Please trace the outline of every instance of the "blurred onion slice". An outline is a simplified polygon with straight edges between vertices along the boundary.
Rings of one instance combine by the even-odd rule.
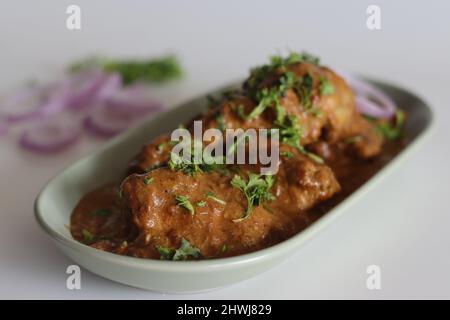
[[[123,104],[115,103],[102,103],[95,107],[85,119],[84,122],[84,127],[93,134],[104,137],[111,137],[121,132],[139,122],[145,115],[149,115],[157,112],[162,109],[158,103],[147,102],[147,105],[129,105],[123,100]]]
[[[32,119],[40,116],[44,109],[43,108],[45,105],[48,92],[48,88],[44,88],[36,85],[29,85],[18,89],[0,100],[0,117],[11,123]]]
[[[0,137],[4,135],[8,132],[9,127],[9,123],[5,120],[0,118]]]
[[[19,143],[23,148],[41,153],[50,153],[63,150],[72,145],[80,138],[82,132],[80,122],[75,120],[73,116],[69,114],[63,114],[54,117],[46,118],[37,122],[24,131],[20,137]]]
[[[338,73],[347,83],[353,91],[355,97],[355,101],[358,111],[366,115],[376,118],[391,119],[397,109],[394,101],[380,89],[366,81],[363,80],[354,75],[344,72],[338,71]]]
[[[108,90],[118,89],[120,82],[117,83],[117,76],[111,80],[110,76],[97,69],[92,69],[71,74],[64,79],[63,80],[60,87],[60,91],[62,95],[66,96],[68,105],[73,108],[82,108],[91,104],[98,96],[105,84],[113,87],[111,88],[107,88],[103,94],[108,93]]]
[[[125,87],[117,90],[108,97],[105,100],[109,106],[113,109],[119,109],[119,113],[125,111],[135,114],[146,114],[150,112],[160,111],[163,108],[160,104],[149,97],[147,90],[142,84],[138,84],[131,86]]]

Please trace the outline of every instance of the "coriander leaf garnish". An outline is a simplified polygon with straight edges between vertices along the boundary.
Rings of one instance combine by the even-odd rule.
[[[149,185],[154,179],[155,178],[151,177],[146,176],[143,180],[144,184]]]
[[[175,198],[176,204],[179,206],[184,208],[189,211],[191,215],[194,215],[195,213],[194,207],[193,207],[188,198],[188,197],[180,195],[177,195]]]
[[[191,147],[191,152],[187,156],[189,157],[189,161],[186,161],[181,157],[172,151],[168,163],[168,167],[173,171],[180,171],[185,174],[193,176],[197,173],[206,172],[217,170],[222,171],[226,169],[226,166],[224,165],[225,161],[224,162],[222,158],[221,164],[218,158],[209,158],[201,149],[202,159],[201,163],[196,163],[194,151],[194,142]],[[200,148],[204,148],[201,145]]]
[[[165,142],[161,142],[163,143],[159,143],[156,148],[157,148],[157,152],[160,153],[163,151],[165,144]]]
[[[196,258],[200,258],[200,250],[192,245],[186,239],[182,238],[179,249],[172,248],[168,248],[157,245],[155,247],[159,253],[161,260],[171,260],[175,261],[186,260],[190,257]]]
[[[226,129],[225,124],[224,118],[223,117],[220,112],[218,112],[215,117],[216,122],[217,124],[217,128],[221,131],[225,130]]]
[[[160,259],[163,260],[172,260],[174,255],[177,249],[164,247],[157,245],[155,245],[156,250],[157,250],[160,255]]]
[[[319,85],[320,95],[326,95],[334,93],[334,88],[330,81],[329,82],[327,78],[321,77],[319,81]]]
[[[246,114],[245,116],[244,105],[241,104],[237,106],[235,110],[236,110],[236,112],[240,119],[246,120],[247,118]]]
[[[291,152],[287,151],[283,151],[279,154],[282,156],[288,158],[286,159],[290,159],[295,155]]]
[[[224,200],[217,198],[215,194],[212,192],[210,191],[206,193],[206,198],[210,199],[220,204],[225,205],[226,205],[226,202]]]
[[[226,244],[224,244],[220,247],[219,254],[219,255],[225,253],[227,250],[228,249]]]
[[[302,77],[297,79],[295,83],[294,89],[302,101],[303,107],[304,105],[305,110],[308,110],[312,108],[312,99],[311,99],[313,87],[313,80],[312,76],[308,73],[307,73]]]
[[[348,144],[352,144],[362,140],[364,138],[360,135],[357,135],[349,137],[345,139],[344,138],[344,143]]]
[[[177,261],[178,260],[185,260],[190,256],[196,258],[200,257],[200,250],[197,248],[191,245],[186,239],[182,238],[180,247],[177,249],[173,257],[173,260]]]
[[[82,229],[82,235],[85,242],[89,244],[94,242],[95,240],[95,236],[90,232],[86,229]]]
[[[205,207],[207,203],[205,202],[207,201],[199,201],[194,204],[198,207]]]
[[[88,215],[95,217],[107,217],[111,215],[112,214],[111,210],[107,209],[95,209],[97,210],[93,210],[89,212],[88,211]]]
[[[395,114],[395,121],[393,125],[392,125],[388,122],[377,122],[376,125],[377,128],[383,135],[385,137],[389,140],[394,140],[400,137],[402,132],[403,125],[405,120],[405,114],[402,110],[397,110]]]
[[[274,181],[272,175],[268,175],[264,176],[264,178],[257,174],[251,173],[250,172],[248,181],[245,181],[241,176],[235,175],[231,181],[231,185],[236,188],[240,190],[244,195],[247,201],[247,207],[243,217],[233,220],[234,222],[238,222],[242,221],[246,219],[250,216],[254,206],[258,206],[264,201],[269,201],[274,199],[273,195],[268,191],[272,186]]]
[[[324,163],[323,159],[313,153],[308,151],[300,144],[301,138],[303,134],[303,129],[298,122],[298,120],[295,116],[292,115],[285,117],[284,122],[278,125],[280,132],[279,138],[281,142],[286,144],[297,149],[297,150],[311,159],[316,162],[322,164]]]
[[[174,56],[167,56],[159,58],[146,60],[114,60],[98,58],[92,58],[73,65],[70,68],[71,71],[76,71],[91,68],[99,67],[107,72],[111,72],[120,74],[123,84],[128,85],[138,80],[147,82],[160,83],[179,78],[182,74],[181,68],[177,60]]]

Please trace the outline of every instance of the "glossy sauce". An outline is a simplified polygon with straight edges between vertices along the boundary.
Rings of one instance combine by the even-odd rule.
[[[80,201],[74,210],[71,219],[71,233],[76,240],[95,248],[116,253],[146,258],[159,258],[158,253],[139,237],[130,215],[124,207],[122,199],[119,193],[118,183],[110,183],[85,195]],[[223,252],[220,256],[232,256],[258,250],[278,243],[296,234],[304,229],[338,204],[368,180],[401,151],[406,144],[405,140],[398,140],[393,142],[387,142],[379,155],[372,159],[366,160],[351,155],[342,148],[334,147],[326,161],[327,165],[332,169],[341,186],[341,190],[330,199],[318,204],[311,209],[300,212],[288,199],[282,199],[283,195],[279,195],[272,207],[273,213],[280,216],[286,225],[282,229],[278,229],[269,234],[264,241],[260,241],[257,246]],[[208,257],[215,257],[214,253],[209,252]]]

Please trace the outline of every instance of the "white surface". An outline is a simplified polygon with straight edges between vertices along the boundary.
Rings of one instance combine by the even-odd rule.
[[[16,1],[0,3],[0,89],[4,90],[31,78],[51,79],[66,63],[93,53],[115,56],[146,55],[174,52],[180,57],[187,75],[174,96],[167,98],[167,104],[179,102],[244,75],[249,67],[265,61],[268,55],[287,48],[307,50],[321,56],[326,64],[335,65],[399,84],[421,95],[434,109],[438,126],[434,136],[410,161],[384,181],[382,185],[355,206],[344,216],[281,265],[251,280],[213,292],[188,296],[151,293],[117,284],[82,270],[82,290],[67,291],[65,268],[72,263],[60,253],[34,221],[32,206],[35,196],[48,179],[69,164],[96,149],[103,141],[85,138],[81,144],[67,152],[54,157],[36,156],[18,149],[16,142],[19,128],[0,140],[0,298],[124,298],[128,299],[283,298],[450,298],[450,214],[449,210],[450,170],[447,161],[450,156],[449,136],[450,100],[449,92],[450,52],[450,6],[443,1],[345,1],[296,1],[171,1],[55,1],[32,2]],[[80,4],[82,12],[82,31],[68,31],[65,26],[67,4]],[[379,4],[382,14],[382,31],[369,31],[366,27],[366,9],[369,4]],[[382,290],[371,291],[366,288],[366,267],[372,264],[380,265],[382,272]]]

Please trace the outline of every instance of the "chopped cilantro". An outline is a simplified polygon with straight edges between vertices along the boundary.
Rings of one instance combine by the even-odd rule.
[[[217,124],[217,128],[221,131],[225,130],[226,129],[225,124],[224,118],[223,117],[220,112],[218,112],[215,117],[216,122]]]
[[[172,153],[168,162],[168,167],[173,171],[180,171],[187,175],[194,176],[196,173],[205,172],[216,170],[222,171],[226,169],[223,159],[221,164],[218,160],[213,158],[211,159],[207,158],[207,155],[202,152],[202,159],[201,163],[195,163],[194,144],[193,142],[192,147],[189,156],[191,161],[184,161],[183,157],[181,157],[175,153]]]
[[[300,98],[305,109],[305,110],[309,110],[313,107],[312,102],[311,95],[312,97],[313,84],[313,80],[312,76],[308,73],[307,73],[302,77],[297,79],[296,83],[295,84],[294,89]]]
[[[98,209],[91,211],[88,213],[90,216],[97,217],[107,217],[111,215],[112,214],[111,210],[102,208],[104,209]]]
[[[360,141],[364,138],[360,135],[356,135],[354,136],[349,137],[345,139],[344,138],[344,143],[348,144],[352,144],[356,142]]]
[[[405,114],[402,110],[397,110],[395,114],[395,121],[393,125],[388,122],[380,122],[376,123],[377,128],[381,134],[389,140],[394,140],[400,137],[402,132],[403,125],[405,120]]]
[[[279,154],[282,156],[288,158],[286,159],[290,159],[294,156],[292,152],[287,151],[283,151]]]
[[[82,235],[85,242],[89,244],[94,242],[95,240],[95,236],[90,232],[86,229],[82,229]]]
[[[182,238],[179,249],[172,248],[168,248],[157,245],[155,246],[160,255],[160,260],[171,260],[175,261],[186,260],[190,257],[196,258],[200,258],[200,250],[192,245],[186,239]]]
[[[177,249],[164,247],[157,245],[155,247],[158,252],[159,252],[161,261],[162,260],[172,260],[174,255]]]
[[[193,214],[194,216],[195,212],[194,208],[188,199],[188,197],[181,195],[177,195],[175,198],[176,204],[179,206],[184,208],[189,211],[192,216]]]
[[[281,142],[286,144],[295,148],[308,157],[314,161],[321,164],[324,163],[323,159],[313,153],[306,150],[300,143],[303,132],[303,128],[299,125],[298,120],[295,116],[292,115],[285,117],[284,122],[278,125],[280,132],[280,136],[279,138]]]
[[[156,148],[157,148],[158,153],[161,153],[163,151],[165,144],[163,141],[162,143],[158,144]]]
[[[148,185],[152,182],[154,178],[152,177],[145,176],[143,180],[144,184]]]
[[[243,193],[247,200],[247,206],[246,210],[244,214],[241,218],[233,220],[234,222],[238,222],[242,221],[246,219],[250,216],[254,206],[258,206],[265,201],[269,201],[274,199],[273,195],[268,191],[272,187],[274,180],[272,175],[268,175],[264,176],[264,178],[257,174],[251,173],[250,172],[248,181],[245,181],[240,175],[235,175],[231,181],[232,186],[238,189]]]
[[[105,71],[120,74],[122,81],[126,86],[137,81],[153,82],[160,83],[179,78],[182,74],[181,68],[177,60],[174,56],[166,56],[160,58],[145,60],[112,60],[100,58],[92,58],[73,65],[70,68],[71,71],[76,71],[84,69],[100,67]]]
[[[217,198],[215,194],[212,192],[210,191],[206,193],[206,198],[210,199],[214,201],[223,205],[226,205],[226,202],[224,200]]]
[[[334,88],[332,84],[326,79],[327,78],[321,77],[319,82],[319,86],[320,94],[323,95],[328,95],[334,93]]]
[[[199,201],[194,204],[198,207],[205,207],[207,203],[205,202],[207,201]]]

